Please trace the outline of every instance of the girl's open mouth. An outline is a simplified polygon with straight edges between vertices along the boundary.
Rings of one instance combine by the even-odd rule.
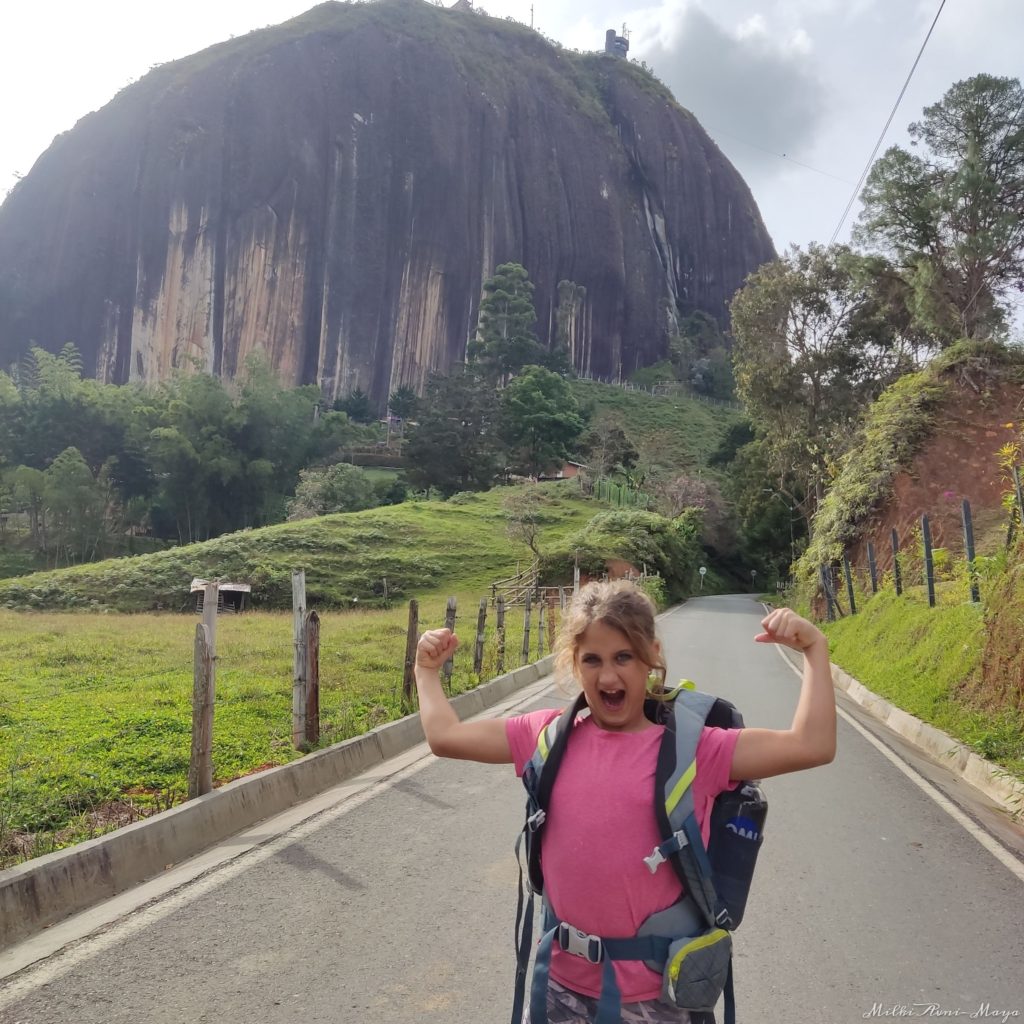
[[[617,711],[623,708],[625,701],[626,693],[624,689],[610,691],[600,691],[600,698],[603,705],[608,711]]]

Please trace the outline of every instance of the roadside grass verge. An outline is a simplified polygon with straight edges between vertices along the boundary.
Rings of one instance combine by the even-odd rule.
[[[859,598],[857,614],[823,626],[830,643],[832,660],[870,689],[897,706],[944,731],[1024,781],[1024,714],[1016,708],[984,706],[972,698],[973,682],[981,671],[986,636],[983,606],[969,603],[963,585],[957,581],[940,585],[938,606],[930,609],[924,587],[911,587],[899,598],[891,588],[882,588],[876,596]]]

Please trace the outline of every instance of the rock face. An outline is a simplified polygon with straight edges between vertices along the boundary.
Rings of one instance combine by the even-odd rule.
[[[696,122],[648,74],[620,59],[560,51],[523,26],[415,0],[382,0],[369,4],[326,3],[295,19],[157,68],[56,140],[0,207],[0,365],[9,366],[32,342],[54,350],[74,340],[89,371],[106,381],[157,380],[190,363],[231,378],[260,347],[286,382],[320,384],[329,398],[362,386],[382,408],[390,391],[404,383],[420,389],[428,373],[462,360],[476,321],[482,283],[503,261],[522,262],[534,282],[539,338],[549,346],[556,340],[560,281],[586,289],[562,287],[573,308],[562,319],[574,366],[583,373],[616,378],[664,357],[674,317],[702,309],[725,323],[727,302],[749,273],[775,254],[754,202],[742,179]]]

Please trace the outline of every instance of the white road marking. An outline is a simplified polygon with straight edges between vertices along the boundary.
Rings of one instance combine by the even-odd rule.
[[[269,841],[256,841],[252,848],[238,853],[238,843],[248,835],[273,832],[274,822],[297,813],[295,808],[260,823],[225,841],[234,846],[234,852],[214,867],[203,866],[204,854],[175,870],[183,874],[175,885],[165,875],[106,903],[127,902],[116,914],[103,914],[104,904],[87,910],[0,955],[0,980],[0,985],[0,1010],[57,980],[82,963],[157,922],[342,817],[437,762],[424,742],[321,795],[320,800],[334,793],[329,809],[304,815],[300,822]],[[545,694],[554,685],[548,676],[481,714],[476,719],[514,713]],[[159,893],[150,899],[138,901],[138,892],[155,883]],[[63,938],[58,937],[58,928],[66,932]],[[299,806],[317,802],[317,797]]]
[[[939,790],[841,708],[837,707],[837,714],[860,734],[909,779],[927,795],[969,834],[1022,882],[1024,882],[1024,865],[1013,854],[982,828],[975,823]],[[801,670],[794,666],[779,646],[774,646],[781,659],[796,675],[802,676]]]

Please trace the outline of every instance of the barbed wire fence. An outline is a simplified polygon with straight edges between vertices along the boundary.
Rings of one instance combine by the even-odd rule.
[[[978,555],[975,533],[975,517],[968,499],[960,498],[955,513],[949,509],[922,514],[912,526],[890,528],[887,535],[872,533],[844,552],[839,562],[817,567],[817,584],[821,605],[816,609],[828,622],[858,613],[858,604],[884,589],[891,588],[897,597],[926,601],[929,607],[981,602],[981,583],[993,565],[999,565],[999,555]],[[1011,473],[1012,484],[1003,546],[1004,555],[1008,557],[1021,533],[1024,502],[1020,467],[1013,467]]]

